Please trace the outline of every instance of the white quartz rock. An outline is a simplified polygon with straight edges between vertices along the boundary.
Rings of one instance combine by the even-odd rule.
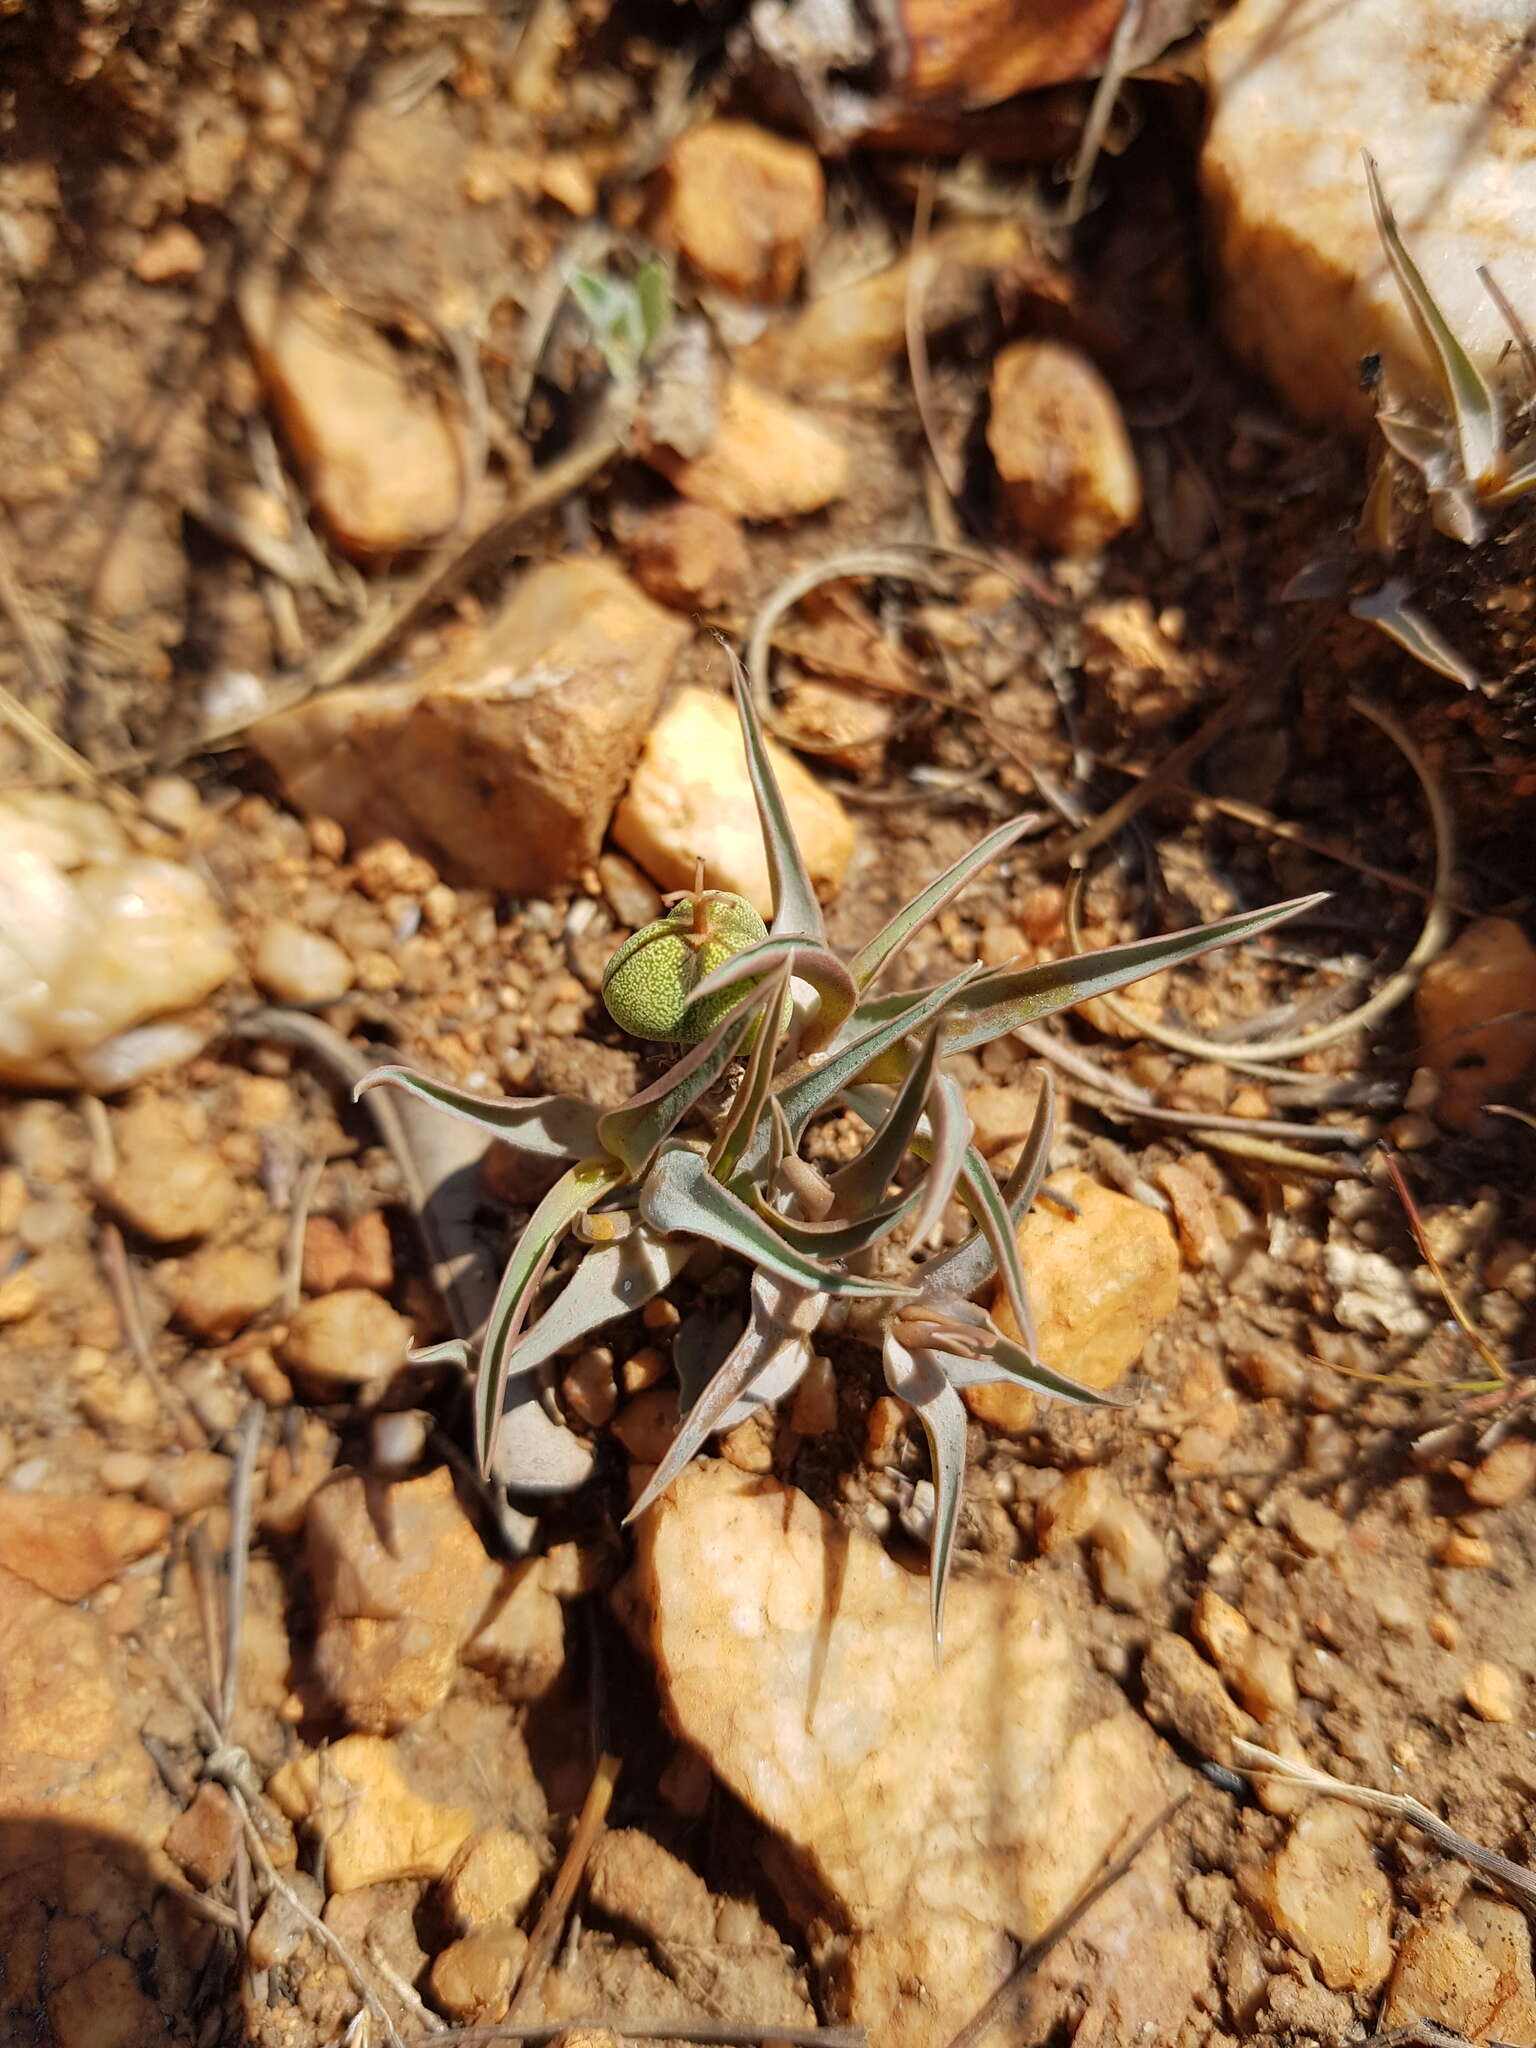
[[[1361,387],[1361,359],[1380,352],[1396,390],[1423,396],[1434,391],[1426,353],[1390,274],[1373,223],[1360,151],[1372,152],[1406,243],[1457,336],[1489,371],[1508,348],[1509,332],[1476,273],[1485,264],[1528,324],[1536,323],[1536,159],[1531,126],[1536,73],[1526,0],[1465,0],[1453,8],[1427,0],[1242,0],[1211,31],[1207,47],[1212,113],[1201,173],[1213,223],[1228,336],[1306,418],[1363,425],[1375,402]]]
[[[52,792],[15,792],[0,800],[0,1082],[39,1087],[83,1087],[97,1093],[113,1093],[193,1056],[210,1036],[210,1022],[183,1014],[223,983],[236,966],[232,942],[205,883],[185,865],[137,852],[111,813],[89,800]]]

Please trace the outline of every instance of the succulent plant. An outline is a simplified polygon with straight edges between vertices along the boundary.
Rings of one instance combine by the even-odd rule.
[[[820,1325],[880,1345],[887,1384],[924,1427],[933,1468],[932,1615],[937,1651],[963,1484],[967,1420],[959,1389],[1001,1380],[1082,1404],[1106,1400],[1038,1359],[1015,1231],[1040,1186],[1049,1151],[1053,1091],[1047,1074],[1024,1152],[1003,1188],[975,1147],[962,1093],[943,1058],[1221,945],[1250,938],[1319,899],[1310,897],[1101,952],[1032,966],[970,967],[938,986],[886,993],[880,984],[913,934],[1020,835],[1023,819],[1001,825],[911,901],[848,963],[833,953],[740,669],[735,691],[777,907],[769,929],[741,897],[695,889],[617,951],[603,987],[617,1021],[646,1036],[692,1043],[660,1077],[606,1113],[576,1098],[488,1101],[399,1067],[374,1070],[359,1087],[398,1086],[530,1156],[567,1165],[517,1240],[475,1353],[477,1451],[488,1472],[511,1382],[667,1290],[699,1243],[717,1245],[754,1268],[746,1326],[724,1355],[678,1344],[685,1412],[672,1445],[630,1512],[643,1514],[712,1434],[792,1387],[808,1365]],[[832,1111],[851,1111],[870,1131],[856,1157],[826,1174],[801,1154],[812,1123]],[[975,1228],[955,1247],[925,1250],[953,1195],[969,1209]],[[1008,1338],[974,1299],[999,1274],[1022,1340]],[[543,1285],[556,1252],[571,1235],[587,1248],[562,1286],[547,1299]],[[470,1346],[450,1343],[421,1356],[471,1363]]]

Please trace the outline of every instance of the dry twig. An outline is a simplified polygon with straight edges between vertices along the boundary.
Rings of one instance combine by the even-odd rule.
[[[1526,1911],[1536,1910],[1536,1876],[1497,1852],[1483,1848],[1455,1830],[1412,1796],[1384,1792],[1350,1783],[1308,1763],[1285,1758],[1240,1738],[1234,1740],[1234,1754],[1250,1775],[1271,1774],[1321,1794],[1388,1815],[1417,1829],[1446,1853],[1466,1863],[1507,1890]]]
[[[619,1758],[605,1753],[598,1762],[573,1834],[549,1894],[537,1918],[508,2011],[508,2022],[515,2020],[520,2005],[535,1990],[553,1961],[564,1925],[592,1849],[604,1826],[621,1766]]]

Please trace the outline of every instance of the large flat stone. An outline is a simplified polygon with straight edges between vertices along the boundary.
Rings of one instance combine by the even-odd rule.
[[[249,735],[299,809],[338,820],[356,845],[394,836],[428,857],[445,880],[537,895],[576,878],[594,859],[689,629],[607,563],[574,560],[548,563],[531,571],[501,613],[480,634],[405,681],[356,685],[323,693],[256,726]]]

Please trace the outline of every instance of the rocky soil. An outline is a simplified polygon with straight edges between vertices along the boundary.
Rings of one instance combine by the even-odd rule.
[[[436,2038],[957,2044],[1344,2044],[1424,2020],[1465,2041],[1536,2045],[1528,1867],[1536,1860],[1535,949],[1530,938],[1535,528],[1516,501],[1470,546],[1432,527],[1415,471],[1385,456],[1373,403],[1434,404],[1433,356],[1391,285],[1357,160],[1369,146],[1426,276],[1523,431],[1521,314],[1536,326],[1536,72],[1513,5],[1195,10],[1074,0],[1043,35],[1012,5],[791,8],[547,0],[507,10],[24,0],[0,15],[0,2048],[403,2048]],[[942,1662],[928,1640],[928,1454],[858,1347],[832,1342],[789,1400],[724,1434],[633,1530],[622,1519],[678,1425],[676,1353],[741,1310],[746,1275],[706,1248],[664,1297],[553,1364],[518,1422],[516,1486],[476,1475],[463,1376],[407,1353],[475,1326],[541,1186],[511,1154],[352,1084],[390,1060],[490,1093],[624,1099],[656,1070],[602,1010],[603,964],[695,871],[772,909],[720,640],[745,649],[833,941],[848,950],[1000,818],[1039,819],[912,947],[913,977],[1062,954],[1319,888],[1330,901],[1276,935],[954,1059],[981,1151],[1006,1175],[1051,1065],[1064,1101],[1046,1196],[1019,1233],[1045,1359],[1124,1402],[1070,1410],[1011,1387],[974,1389],[966,1501]],[[1477,676],[1470,688],[1349,609],[1386,582]],[[1320,1791],[1315,1773],[1420,1802],[1455,1835]],[[647,336],[639,281],[661,253],[670,319]]]

